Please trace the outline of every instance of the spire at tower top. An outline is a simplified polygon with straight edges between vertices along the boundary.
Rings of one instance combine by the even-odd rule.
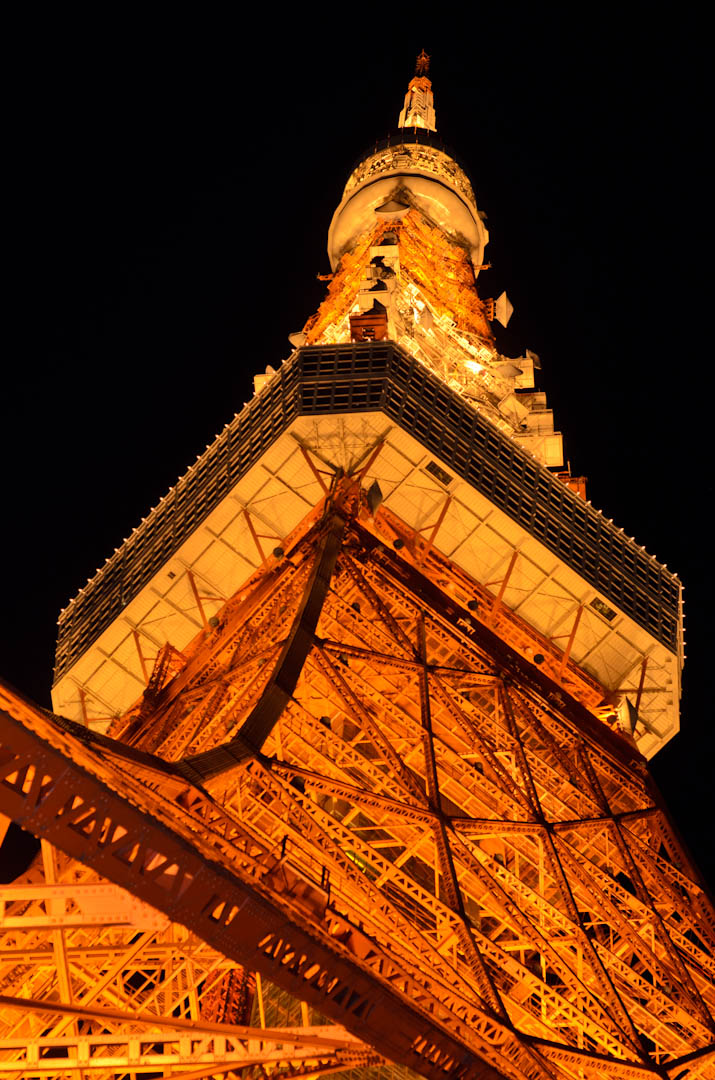
[[[423,48],[416,60],[415,74],[409,84],[403,107],[399,117],[398,126],[402,128],[421,128],[431,131],[436,131],[436,122],[431,81],[428,76],[430,60],[429,56]]]
[[[430,57],[423,48],[417,58],[416,63],[415,76],[427,76],[429,72]]]

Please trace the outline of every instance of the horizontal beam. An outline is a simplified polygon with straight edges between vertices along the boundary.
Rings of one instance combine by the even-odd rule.
[[[7,1052],[17,1051],[16,1055],[0,1062],[7,1069],[20,1069],[22,1078],[65,1075],[69,1070],[80,1069],[84,1072],[109,1071],[113,1074],[118,1071],[159,1071],[162,1076],[182,1075],[187,1066],[205,1065],[209,1076],[220,1066],[225,1071],[269,1064],[274,1065],[331,1060],[336,1071],[356,1065],[350,1057],[336,1057],[334,1052],[292,1046],[288,1043],[280,1048],[259,1043],[242,1053],[237,1053],[233,1045],[228,1048],[210,1041],[198,1051],[192,1044],[186,1047],[165,1041],[160,1051],[151,1039],[146,1040],[130,1039],[126,1045],[115,1035],[74,1040],[63,1039],[45,1040],[8,1047]],[[61,1056],[42,1056],[48,1049],[65,1051]],[[6,1048],[0,1042],[0,1053]],[[180,1074],[172,1071],[182,1067]]]
[[[264,1028],[213,1022],[204,1019],[196,1020],[132,1010],[123,1010],[96,1006],[92,1008],[38,999],[0,995],[0,1008],[16,1009],[25,1012],[31,1009],[42,1013],[72,1016],[76,1018],[116,1022],[134,1025],[146,1025],[149,1030],[142,1038],[153,1041],[178,1038],[177,1032],[199,1038],[208,1035],[243,1040],[257,1040],[284,1045],[305,1046],[315,1049],[344,1049],[369,1050],[366,1045],[339,1026],[291,1027]],[[80,1036],[70,1036],[31,1041],[60,1045],[76,1044]],[[112,1045],[123,1040],[122,1035],[114,1032],[106,1036],[96,1036],[99,1040]],[[20,1045],[22,1040],[0,1039],[0,1047]],[[140,1038],[135,1031],[129,1038]]]
[[[93,882],[89,883],[14,884],[0,885],[0,930],[13,929],[29,930],[46,928],[55,929],[79,928],[85,926],[130,926],[134,928],[162,930],[167,926],[167,918],[128,892],[111,883]],[[18,904],[17,911],[7,912],[8,905]],[[23,904],[33,904],[34,908],[23,910]],[[68,911],[64,906],[69,902],[74,906]]]
[[[122,943],[111,943],[99,941],[93,944],[67,944],[66,951],[68,959],[75,962],[89,964],[94,967],[118,962],[132,950],[129,941],[135,935],[131,931]],[[35,940],[31,946],[5,948],[0,937],[0,962],[29,964],[41,966],[54,966],[52,945],[38,946]],[[184,946],[170,940],[160,941],[153,940],[140,954],[142,964],[164,964],[167,959],[183,958],[186,950]],[[190,957],[192,964],[211,965],[212,970],[233,970],[237,965],[233,961],[217,954],[201,941],[192,941],[190,949]],[[134,966],[136,954],[132,951],[128,966]],[[16,935],[12,934],[12,942],[16,942]]]

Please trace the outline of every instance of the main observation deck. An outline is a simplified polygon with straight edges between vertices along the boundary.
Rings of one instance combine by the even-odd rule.
[[[140,696],[146,680],[138,633],[148,655],[168,640],[180,650],[203,628],[194,600],[198,581],[206,612],[221,605],[264,562],[272,541],[257,541],[255,528],[278,545],[323,496],[316,464],[350,465],[382,439],[385,446],[362,481],[367,486],[377,479],[386,509],[409,528],[424,532],[444,509],[433,547],[535,631],[537,641],[548,641],[612,695],[639,701],[637,737],[641,751],[649,757],[677,731],[682,655],[682,591],[679,579],[494,425],[468,401],[391,342],[299,348],[223,431],[60,615],[53,699],[55,710],[100,728]]]

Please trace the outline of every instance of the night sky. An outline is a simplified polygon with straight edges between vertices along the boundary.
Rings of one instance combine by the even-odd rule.
[[[13,194],[5,199],[11,242],[3,385],[4,529],[0,676],[49,707],[56,615],[252,393],[252,375],[289,356],[288,333],[301,328],[325,294],[327,228],[348,173],[363,151],[393,128],[420,48],[431,53],[438,129],[463,162],[488,221],[492,269],[478,279],[482,296],[507,290],[516,310],[507,333],[497,328],[500,350],[515,357],[531,347],[543,359],[541,377],[574,473],[588,475],[591,501],[681,577],[686,587],[686,652],[681,731],[651,767],[685,839],[711,883],[715,878],[711,628],[712,370],[706,265],[710,207],[705,31],[682,15],[635,4],[625,20],[621,9],[504,5],[503,10],[486,10],[439,29],[435,13],[419,23],[411,6],[393,23],[378,7],[307,9],[288,23],[275,9],[249,33],[248,24],[110,21],[45,22],[19,31],[5,170]]]

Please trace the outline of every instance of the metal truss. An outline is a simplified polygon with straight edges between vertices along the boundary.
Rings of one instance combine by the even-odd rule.
[[[0,811],[44,839],[42,864],[5,892],[0,924],[0,1049],[8,1076],[64,1076],[220,1075],[254,1066],[287,1075],[363,1068],[384,1058],[435,1078],[692,1080],[715,1076],[715,913],[633,745],[510,645],[489,617],[472,611],[464,574],[430,551],[394,544],[388,517],[370,514],[357,484],[343,478],[280,559],[271,559],[200,634],[180,665],[159,653],[143,699],[104,736],[47,714],[7,690],[0,691]],[[216,1002],[230,981],[253,973],[298,1001],[317,1028],[267,1028],[264,997],[254,1003],[263,1023],[248,1029]]]
[[[265,1029],[212,1024],[141,1013],[124,1013],[120,1010],[81,1008],[55,1004],[49,1011],[104,1025],[119,1024],[119,1031],[46,1035],[28,1040],[18,1036],[0,1039],[0,1049],[14,1055],[13,1066],[18,1065],[23,1077],[56,1076],[59,1062],[65,1072],[81,1071],[92,1076],[115,1073],[119,1070],[135,1073],[160,1071],[161,1076],[211,1075],[237,1071],[253,1066],[271,1065],[274,1073],[305,1063],[324,1072],[328,1068],[338,1071],[348,1066],[378,1060],[362,1043],[334,1026],[285,1029]],[[0,996],[0,1005],[7,1009],[27,1010],[30,1006],[39,1011],[47,1010],[46,1002]]]

